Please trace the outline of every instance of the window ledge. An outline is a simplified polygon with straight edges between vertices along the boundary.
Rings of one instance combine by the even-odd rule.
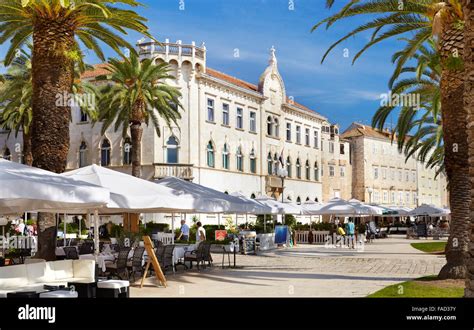
[[[222,127],[230,128],[232,126],[225,124],[221,124]]]
[[[206,123],[216,125],[216,123],[217,122],[213,121],[206,120]]]

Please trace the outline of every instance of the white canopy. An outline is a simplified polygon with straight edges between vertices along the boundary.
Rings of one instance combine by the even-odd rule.
[[[178,212],[193,212],[193,201],[191,198],[177,194],[174,190],[143,179],[95,165],[91,165],[83,168],[62,174],[65,177],[72,178],[101,186],[110,190],[110,201],[106,206],[99,209],[99,213],[105,214],[130,213]]]
[[[93,184],[80,181],[47,171],[40,169],[1,159],[0,160],[0,214],[7,214],[20,213],[30,211],[68,212],[75,210],[92,210],[101,207],[106,204],[109,200],[110,195],[108,190]]]
[[[314,213],[315,211],[320,209],[322,205],[322,204],[318,202],[318,203],[311,200],[307,201],[305,201],[302,205],[302,214],[305,215],[314,215]]]
[[[395,211],[401,216],[410,216],[410,213],[414,210],[408,207],[398,206],[389,206],[388,208]]]
[[[155,182],[159,186],[165,187],[171,189],[175,195],[190,198],[193,202],[193,208],[196,213],[221,213],[244,214],[258,214],[265,210],[259,205],[221,192],[198,184],[187,181],[174,177],[168,177]]]
[[[356,199],[352,198],[353,199],[348,200],[348,203],[352,204],[360,209],[361,214],[370,215],[382,215],[384,210],[380,207],[372,205],[362,203],[362,202]]]
[[[419,206],[412,211],[411,211],[409,215],[414,216],[425,216],[440,217],[449,215],[451,213],[449,209],[446,209],[434,206],[435,205],[421,204],[423,205]]]
[[[253,214],[271,214],[272,209],[269,207],[265,205],[260,203],[256,200],[254,199],[250,199],[246,197],[242,193],[238,192],[236,192],[229,194],[232,196],[240,199],[245,202],[253,204],[255,208],[255,209],[259,211]]]
[[[307,211],[307,214],[312,215],[325,215],[348,216],[363,216],[379,214],[376,210],[367,206],[356,200],[352,200],[352,202],[346,201],[342,199],[338,198],[334,198],[325,203],[321,205],[312,207],[311,211]]]
[[[274,199],[270,197],[264,195],[256,198],[255,200],[264,205],[271,208],[271,214],[285,214],[300,215],[302,212],[302,208],[297,205],[290,203],[284,203],[277,201]]]

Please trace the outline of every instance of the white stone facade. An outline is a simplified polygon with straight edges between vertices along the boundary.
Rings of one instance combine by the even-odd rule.
[[[338,125],[331,125],[328,119],[298,103],[286,94],[283,78],[279,73],[274,48],[270,53],[269,64],[255,85],[207,67],[205,46],[183,45],[180,41],[170,44],[168,40],[160,45],[151,42],[139,44],[140,57],[154,59],[157,63],[168,62],[176,79],[167,82],[178,87],[182,94],[181,102],[184,108],[178,127],[167,127],[163,121],[160,126],[161,136],[157,135],[152,127],[145,127],[142,142],[142,174],[145,179],[156,180],[171,174],[227,193],[240,192],[249,197],[265,194],[282,199],[281,157],[288,172],[284,182],[283,198],[296,202],[313,201],[327,201],[333,197],[349,198],[355,197],[365,201],[378,202],[382,204],[400,204],[392,201],[385,203],[383,196],[390,182],[372,180],[373,166],[390,169],[408,171],[416,174],[416,183],[411,179],[400,187],[393,179],[394,191],[410,192],[410,200],[402,205],[415,206],[413,194],[420,196],[420,200],[443,206],[441,199],[446,182],[433,180],[433,171],[422,170],[416,161],[410,159],[407,164],[396,154],[372,153],[373,143],[370,139],[340,138]],[[91,164],[103,165],[127,173],[131,172],[127,141],[122,138],[120,129],[116,132],[110,128],[102,137],[100,123],[93,126],[76,108],[70,128],[71,142],[67,170]],[[11,160],[18,161],[21,154],[21,140],[0,132],[0,152],[11,151]],[[93,80],[96,75],[103,74],[103,65],[97,65],[95,70],[84,75],[84,79]],[[393,150],[387,141],[377,141],[379,147]],[[380,193],[378,201],[368,193],[370,187]],[[420,189],[418,183],[426,179],[426,188],[431,183],[432,188]],[[360,165],[364,158],[368,160],[367,164]]]

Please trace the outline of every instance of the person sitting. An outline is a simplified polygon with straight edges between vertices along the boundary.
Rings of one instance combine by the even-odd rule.
[[[202,224],[199,220],[196,224],[197,225],[196,238],[196,242],[198,243],[206,240],[206,232],[204,228],[203,229]]]
[[[189,240],[190,229],[188,225],[187,225],[185,220],[181,220],[181,224],[180,233],[177,239],[178,240],[190,241]]]

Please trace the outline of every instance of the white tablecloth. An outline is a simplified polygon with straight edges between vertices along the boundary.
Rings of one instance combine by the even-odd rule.
[[[114,261],[115,259],[115,255],[111,254],[100,254],[96,256],[92,254],[86,254],[84,255],[80,255],[79,258],[80,259],[94,260],[96,261],[99,268],[104,272],[106,271],[106,261]]]

